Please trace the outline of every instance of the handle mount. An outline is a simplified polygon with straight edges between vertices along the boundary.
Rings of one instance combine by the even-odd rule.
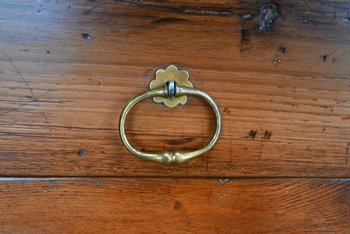
[[[125,107],[120,116],[119,128],[121,140],[127,149],[133,154],[139,158],[146,160],[165,164],[178,163],[183,163],[208,151],[214,146],[220,136],[221,128],[221,116],[219,108],[211,96],[200,90],[194,89],[192,84],[189,80],[189,74],[186,70],[179,71],[176,66],[170,65],[165,70],[159,69],[156,73],[156,79],[151,82],[150,87],[151,89],[133,98]],[[191,152],[163,152],[155,153],[145,152],[135,149],[129,142],[125,130],[125,123],[127,115],[134,105],[147,98],[153,98],[154,101],[158,103],[162,103],[168,107],[172,108],[179,104],[184,105],[187,101],[187,95],[197,96],[205,100],[212,108],[216,117],[216,129],[211,139],[205,147]]]

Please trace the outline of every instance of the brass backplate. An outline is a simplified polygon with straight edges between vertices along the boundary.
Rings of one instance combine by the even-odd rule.
[[[193,85],[189,80],[189,73],[185,70],[178,70],[178,68],[174,65],[169,65],[165,70],[163,69],[158,69],[155,74],[155,79],[151,81],[150,85],[150,89],[154,89],[162,86],[168,82],[168,81],[173,80],[175,81],[177,85],[179,85],[187,87],[193,87]],[[166,106],[170,108],[172,108],[178,105],[179,104],[184,105],[187,101],[187,95],[177,97],[169,98],[157,97],[153,97],[153,100],[157,103],[162,103]]]

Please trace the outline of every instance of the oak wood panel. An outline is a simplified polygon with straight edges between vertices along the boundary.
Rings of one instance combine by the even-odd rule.
[[[243,179],[234,180],[221,184],[215,179],[104,179],[99,178],[93,179],[70,178],[64,179],[41,179],[20,178],[16,179],[2,179],[0,186],[0,225],[2,233],[305,233],[348,233],[350,226],[350,181],[346,179]]]
[[[276,1],[281,13],[274,27],[264,33],[256,32],[259,10],[267,1],[138,1],[1,1],[0,9],[0,174],[23,176],[215,176],[238,176],[349,177],[350,117],[350,73],[349,21],[350,3],[345,1]],[[214,149],[201,157],[180,166],[164,166],[142,161],[129,154],[121,144],[118,134],[118,119],[121,109],[130,98],[147,89],[156,69],[173,63],[189,71],[194,86],[210,93],[218,103],[223,115],[223,130],[221,138]],[[131,140],[137,147],[149,150],[181,149],[190,150],[200,147],[208,141],[214,120],[211,112],[202,101],[192,98],[186,106],[169,110],[148,100],[137,106],[129,118],[127,127]],[[89,33],[92,39],[84,40],[82,33]],[[250,20],[242,20],[242,15],[252,15]],[[242,30],[249,31],[249,36],[242,34]]]

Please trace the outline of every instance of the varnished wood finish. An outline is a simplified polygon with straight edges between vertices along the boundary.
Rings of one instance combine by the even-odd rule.
[[[0,233],[350,233],[350,198],[349,194],[350,156],[350,2],[341,0],[275,1],[279,15],[273,27],[263,32],[257,30],[260,9],[269,2],[264,0],[221,1],[185,0],[181,1],[45,0],[2,0],[0,4]],[[174,63],[181,69],[188,70],[195,87],[211,94],[218,104],[223,116],[223,131],[217,145],[208,153],[183,165],[165,166],[140,160],[129,153],[121,143],[118,133],[118,119],[123,107],[132,97],[146,90],[157,69],[163,68]],[[214,129],[214,116],[204,102],[191,97],[185,106],[169,109],[150,100],[145,101],[133,109],[127,121],[127,132],[132,144],[147,151],[182,150],[190,151],[201,147],[209,140]]]
[[[315,233],[348,233],[350,226],[349,220],[350,192],[350,181],[338,179],[320,180],[286,179],[248,180],[236,180],[221,184],[216,180],[212,179],[74,179],[22,180],[16,181],[1,181],[0,186],[0,204],[7,204],[5,209],[0,210],[1,217],[0,222],[1,231],[8,233],[221,233]]]
[[[0,175],[61,176],[107,175],[112,176],[220,176],[303,176],[338,177],[350,175],[349,153],[350,131],[350,117],[349,42],[350,24],[347,20],[350,2],[342,1],[279,1],[280,16],[275,27],[263,34],[256,31],[259,9],[265,1],[200,2],[98,1],[2,1],[0,28],[0,88],[1,132]],[[195,87],[212,94],[223,112],[223,133],[216,147],[205,155],[182,166],[168,167],[138,160],[123,147],[118,136],[118,119],[122,108],[129,99],[147,89],[156,69],[174,63],[189,71]],[[184,149],[191,150],[202,146],[211,138],[213,116],[203,102],[192,98],[184,107],[170,110],[149,100],[139,105],[130,117],[127,126],[133,144],[147,150]],[[242,20],[249,13],[254,19]],[[78,154],[82,149],[84,158]]]

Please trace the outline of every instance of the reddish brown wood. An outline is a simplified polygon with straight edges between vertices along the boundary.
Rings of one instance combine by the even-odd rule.
[[[313,233],[348,233],[350,226],[350,215],[349,211],[350,201],[350,181],[339,179],[310,180],[300,179],[262,179],[234,180],[221,184],[215,179],[89,179],[75,179],[20,179],[0,182],[0,225],[2,233],[300,233],[304,232]]]
[[[266,1],[213,1],[209,2],[199,1],[78,1],[2,1],[0,25],[0,175],[39,176],[136,176],[247,176],[350,177],[349,151],[350,133],[349,118],[350,114],[349,45],[349,2],[343,1],[277,1],[281,14],[274,28],[264,33],[256,32],[259,10]],[[195,87],[208,92],[215,98],[223,114],[223,132],[217,146],[207,154],[184,165],[168,167],[138,160],[123,147],[118,136],[118,118],[122,108],[130,98],[146,90],[155,70],[172,63],[189,71]],[[173,110],[167,109],[148,100],[136,107],[128,122],[129,137],[137,147],[149,150],[181,149],[190,150],[201,147],[209,139],[213,126],[213,116],[203,102],[192,98],[187,105]],[[250,15],[252,20],[242,20]],[[92,38],[83,37],[84,32]]]
[[[19,176],[18,178],[0,177],[0,233],[317,233],[348,233],[350,229],[350,180],[343,177],[350,177],[350,78],[350,46],[350,3],[342,0],[306,1],[274,0],[280,14],[274,27],[264,32],[257,32],[259,10],[269,2],[248,0],[236,1],[197,1],[189,0],[175,1],[53,0],[37,1],[3,0],[0,4],[0,176]],[[118,138],[118,118],[123,107],[132,97],[146,90],[157,69],[172,64],[189,71],[195,87],[211,94],[219,104],[223,117],[223,132],[218,144],[208,153],[183,165],[167,166],[141,161],[128,153]],[[171,110],[147,100],[133,109],[127,124],[128,134],[133,144],[146,150],[194,150],[205,144],[213,130],[214,118],[205,103],[195,98],[191,98],[185,106]]]

